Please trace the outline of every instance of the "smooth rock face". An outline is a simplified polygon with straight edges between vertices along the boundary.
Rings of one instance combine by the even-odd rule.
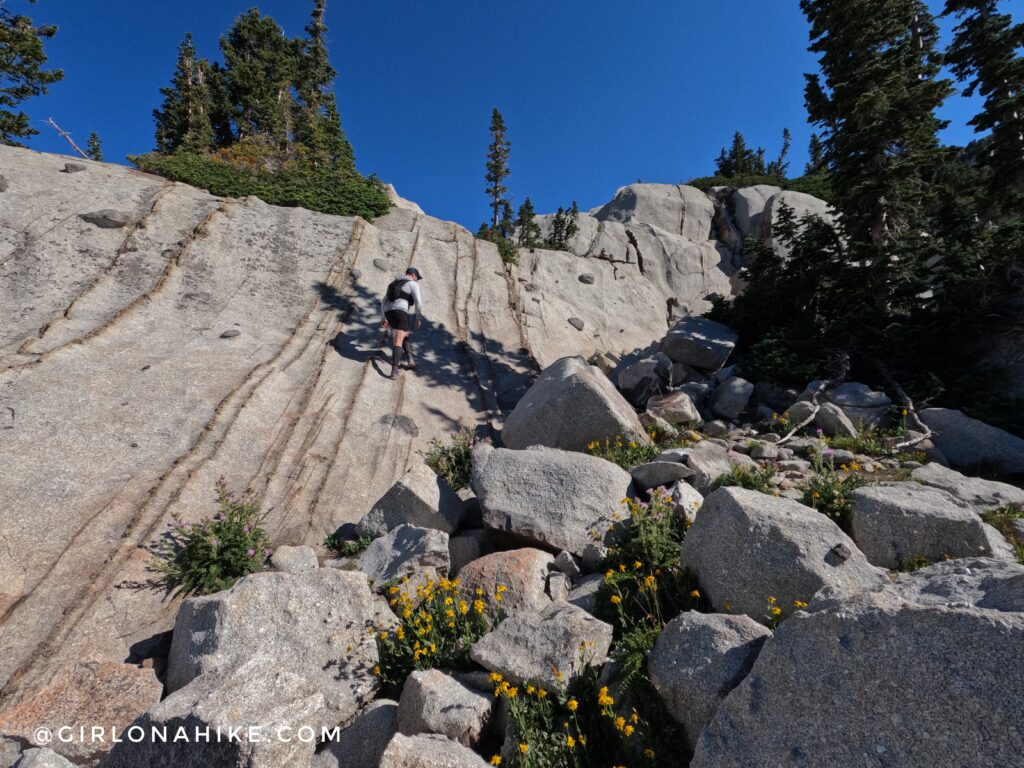
[[[663,339],[663,352],[673,360],[698,368],[709,370],[716,370],[723,366],[735,347],[738,336],[726,326],[702,317],[688,317],[679,321]]]
[[[512,682],[519,684],[529,682],[551,688],[560,683],[552,669],[556,669],[565,676],[561,683],[566,684],[576,676],[586,663],[601,664],[606,657],[612,640],[612,627],[571,603],[560,602],[552,604],[540,612],[519,612],[504,620],[497,628],[477,642],[471,649],[471,658],[489,671],[499,673]],[[581,642],[584,647],[581,658]]]
[[[398,725],[401,733],[410,736],[424,733],[441,735],[467,746],[472,746],[479,741],[490,717],[494,700],[468,688],[452,677],[437,670],[413,671],[407,679],[402,692],[398,710]]]
[[[714,413],[724,418],[732,420],[738,419],[741,413],[745,410],[754,391],[754,384],[738,377],[730,377],[712,391],[711,400],[711,408]]]
[[[967,560],[939,564],[902,577],[878,591],[849,596],[787,619],[763,648],[750,674],[727,698],[700,737],[691,766],[695,768],[744,768],[755,765],[824,768],[855,765],[987,768],[1019,764],[1024,744],[1018,716],[1024,706],[1024,667],[1019,650],[1024,643],[1024,566],[983,560]]]
[[[814,216],[830,224],[835,220],[827,202],[804,193],[787,190],[776,193],[769,199],[762,213],[760,224],[760,238],[773,247],[777,253],[785,258],[789,253],[788,248],[780,242],[776,241],[772,235],[772,229],[778,221],[783,206],[791,208],[795,219],[798,222],[806,216]]]
[[[919,483],[943,490],[970,506],[979,513],[1012,504],[1024,505],[1024,489],[1004,483],[965,476],[940,464],[932,462],[913,470],[911,474],[912,478]]]
[[[667,461],[653,461],[630,469],[630,474],[638,488],[646,490],[662,486],[673,485],[679,481],[694,475],[694,471],[682,463]]]
[[[648,411],[658,417],[675,426],[697,424],[702,422],[701,415],[692,398],[689,394],[683,391],[678,391],[650,398],[646,404]]]
[[[359,569],[375,584],[411,575],[424,568],[433,568],[442,576],[447,576],[450,566],[450,558],[448,549],[449,539],[447,534],[441,531],[407,525],[401,525],[373,541],[359,556],[357,562]]]
[[[527,541],[580,556],[591,542],[604,540],[622,510],[621,500],[632,494],[632,480],[629,474],[616,465],[595,457],[547,448],[515,451],[485,447],[475,449],[472,486],[481,502],[484,525],[492,530],[508,532]]]
[[[769,199],[782,191],[780,187],[768,185],[754,185],[754,186],[738,189],[733,192],[731,201],[735,215],[736,225],[742,238],[750,236],[761,237],[761,223],[762,215]]]
[[[463,517],[464,506],[462,501],[445,480],[423,463],[415,465],[376,502],[370,512],[358,524],[357,529],[360,536],[379,536],[403,524],[451,533],[457,529]]]
[[[74,765],[59,754],[48,748],[33,748],[25,751],[19,761],[15,764],[15,768],[74,768]]]
[[[954,467],[963,469],[990,468],[1005,474],[1024,474],[1024,440],[1005,431],[971,418],[959,411],[940,408],[929,408],[920,412],[920,418],[933,432],[932,442]]]
[[[319,567],[318,559],[314,550],[310,547],[297,547],[286,545],[282,545],[276,548],[271,558],[271,565],[275,570],[288,573],[300,573],[305,571],[314,570]]]
[[[164,688],[152,669],[144,669],[131,665],[106,662],[79,662],[64,670],[32,699],[0,712],[0,733],[34,743],[33,734],[37,728],[46,727],[55,733],[60,727],[69,726],[75,729],[102,724],[122,731],[137,718],[160,700]],[[65,756],[78,759],[95,759],[113,746],[107,742],[73,741],[66,743],[54,741],[50,746]]]
[[[352,724],[343,730],[336,739],[327,742],[322,750],[315,755],[310,764],[310,768],[377,768],[391,739],[398,730],[398,702],[386,699],[378,699],[369,705]]]
[[[398,732],[392,739],[382,757],[378,768],[486,768],[487,764],[483,759],[471,750],[442,736],[428,735],[406,736]]]
[[[600,371],[590,366],[580,356],[561,359],[546,369],[519,402],[506,420],[502,432],[502,441],[509,448],[518,449],[539,445],[582,452],[589,443],[618,435],[629,436],[641,442],[650,441],[631,406]]]
[[[366,629],[374,624],[376,605],[363,574],[326,568],[300,574],[258,573],[244,578],[228,591],[183,601],[175,626],[166,681],[169,692],[177,691],[204,673],[220,672],[229,677],[250,659],[272,659],[274,668],[300,677],[321,692],[326,700],[325,724],[332,725],[348,723],[374,694],[380,684],[371,671],[378,660],[376,642]],[[272,708],[276,699],[263,691],[264,707]]]
[[[994,554],[985,526],[978,514],[946,492],[914,482],[902,482],[889,485],[878,485],[859,488],[853,492],[850,519],[852,537],[870,563],[893,570],[914,557],[923,557],[934,562],[945,558],[988,557]]]
[[[603,574],[591,574],[582,578],[574,585],[567,598],[568,602],[592,614],[595,612],[597,596],[604,579]]]
[[[598,220],[625,224],[642,223],[694,241],[702,241],[710,238],[711,224],[715,209],[709,197],[698,189],[683,185],[651,184],[634,184],[619,189],[613,199],[594,215]]]
[[[134,723],[148,733],[154,728],[166,728],[169,734],[168,742],[126,740],[113,748],[103,768],[205,768],[209,766],[230,766],[240,768],[277,768],[288,765],[308,765],[314,753],[315,741],[303,738],[302,734],[311,733],[316,737],[331,719],[325,717],[327,707],[324,696],[304,677],[285,670],[287,659],[262,657],[253,659],[230,671],[204,673],[159,703]],[[225,736],[232,727],[246,734],[253,728],[259,739],[216,740],[218,727]],[[190,734],[209,728],[213,738],[172,741],[171,737],[179,728]],[[290,742],[272,737],[282,728],[289,729]]]
[[[522,609],[538,611],[552,602],[545,590],[549,572],[554,568],[554,556],[541,550],[525,548],[516,550],[497,552],[471,562],[462,569],[459,576],[463,591],[469,596],[473,596],[477,588],[482,589],[487,596],[493,598],[499,585],[508,588],[502,596],[500,607],[506,614]]]
[[[766,639],[772,635],[771,631],[748,617],[719,614],[703,614],[692,611],[678,616],[665,626],[648,658],[648,668],[650,679],[674,718],[683,725],[688,748],[692,750],[701,731],[709,723],[722,700],[749,672]]]
[[[879,585],[885,578],[884,572],[870,565],[851,539],[826,516],[795,501],[770,496],[751,490],[731,487],[722,488],[707,496],[682,545],[680,562],[696,574],[703,594],[719,611],[744,614],[764,623],[769,610],[768,599],[773,596],[784,617],[793,612],[794,601],[810,602],[819,589],[829,585],[837,594],[848,594]]]

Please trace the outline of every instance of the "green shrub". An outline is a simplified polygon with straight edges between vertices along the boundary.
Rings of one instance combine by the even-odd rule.
[[[263,164],[235,158],[228,160],[217,155],[180,152],[169,155],[155,153],[133,156],[127,158],[143,171],[208,190],[212,194],[223,197],[256,196],[268,204],[302,208],[342,216],[359,216],[370,219],[386,214],[390,210],[391,204],[383,185],[375,178],[325,169],[318,169],[296,163],[272,164],[270,168]]]
[[[830,517],[846,532],[850,533],[849,516],[852,505],[850,497],[853,491],[866,484],[862,476],[855,471],[859,468],[854,466],[850,472],[836,470],[830,459],[827,462],[821,453],[816,452],[810,455],[815,473],[804,488],[803,503]]]
[[[156,547],[153,569],[162,574],[161,582],[170,590],[180,589],[185,595],[205,595],[229,588],[240,578],[261,570],[271,551],[269,537],[261,526],[264,521],[252,490],[239,494],[230,491],[221,479],[217,484],[217,503],[220,510],[210,519],[185,525],[176,517],[168,534]]]
[[[478,438],[472,430],[460,426],[459,430],[450,434],[446,443],[433,437],[426,452],[421,452],[426,464],[438,475],[445,479],[453,489],[457,491],[470,486],[472,475],[472,450],[487,439]]]
[[[694,178],[685,183],[706,192],[715,186],[723,186],[735,189],[763,184],[781,187],[781,189],[802,192],[812,195],[826,201],[830,201],[833,193],[830,175],[824,173],[806,175],[793,179],[785,179],[775,176],[754,175],[729,177],[723,176],[711,176]]]
[[[618,435],[613,438],[606,438],[602,441],[594,441],[586,446],[586,453],[614,463],[627,470],[651,461],[662,452],[662,448],[652,442],[642,442],[632,435]]]
[[[785,333],[769,333],[751,345],[747,351],[741,355],[740,368],[745,378],[751,381],[771,381],[786,386],[804,387],[807,382],[819,377],[821,366],[816,359],[818,352],[812,345],[800,344],[788,339]]]
[[[898,562],[897,570],[909,573],[928,567],[934,563],[931,560],[923,556],[912,556],[908,558],[902,559]]]
[[[1012,524],[1014,520],[1024,519],[1024,507],[1017,505],[1010,505],[981,514],[984,522],[994,527],[1013,545],[1018,561],[1024,565],[1024,537],[1018,537]]]
[[[364,537],[360,536],[355,539],[346,539],[336,533],[327,536],[323,543],[325,547],[333,552],[339,557],[353,557],[358,555],[364,551],[374,540],[370,537]]]
[[[775,473],[773,467],[752,468],[736,465],[729,473],[718,478],[713,485],[715,489],[725,487],[739,487],[775,496],[777,489],[770,482]]]

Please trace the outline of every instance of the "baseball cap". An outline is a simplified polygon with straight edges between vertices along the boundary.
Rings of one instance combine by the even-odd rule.
[[[406,275],[410,275],[414,276],[418,279],[423,279],[421,274],[416,267],[409,267],[405,272]]]

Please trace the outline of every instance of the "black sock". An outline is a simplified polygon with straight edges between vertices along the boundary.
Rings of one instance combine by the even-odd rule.
[[[402,347],[398,346],[394,346],[392,353],[392,368],[393,372],[398,369],[401,358],[402,351]]]
[[[411,340],[411,338],[407,336],[403,342],[402,348],[409,362],[412,362],[413,358]]]

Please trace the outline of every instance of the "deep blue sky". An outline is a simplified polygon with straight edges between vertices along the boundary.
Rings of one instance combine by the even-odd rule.
[[[528,194],[542,213],[577,199],[584,210],[609,200],[617,187],[637,180],[676,183],[712,172],[714,157],[736,129],[774,156],[784,126],[793,130],[792,170],[803,168],[809,134],[803,106],[803,73],[817,70],[815,60],[807,51],[807,27],[796,0],[734,0],[728,3],[691,0],[522,0],[516,3],[489,3],[476,0],[375,0],[368,2],[328,0],[332,60],[340,75],[337,86],[343,121],[363,172],[376,172],[433,215],[475,228],[486,216],[483,170],[491,108],[497,105],[505,114],[512,146],[510,190],[517,203]],[[65,69],[65,80],[25,106],[41,133],[30,144],[39,150],[65,152],[70,150],[42,121],[51,116],[83,144],[91,130],[101,135],[107,160],[124,163],[124,155],[149,151],[153,144],[152,110],[160,104],[159,88],[169,82],[179,41],[190,30],[202,56],[218,58],[218,39],[239,13],[254,5],[275,18],[291,36],[301,34],[312,4],[303,0],[194,0],[143,2],[136,0],[42,0],[32,7],[24,0],[6,0],[7,8],[59,26],[59,34],[46,45],[53,65]],[[955,96],[942,111],[952,122],[945,140],[962,144],[972,136],[965,124],[975,106]],[[1024,0],[1004,0],[1004,7],[1019,20],[1024,14]]]

